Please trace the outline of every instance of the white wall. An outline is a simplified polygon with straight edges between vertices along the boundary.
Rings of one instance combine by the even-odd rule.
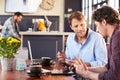
[[[63,15],[64,11],[63,13],[64,9],[64,0],[55,0],[54,8],[53,9],[48,11],[46,10],[44,10],[39,7],[38,8],[36,12],[34,13],[26,13],[28,14],[24,13],[22,14],[27,15],[44,15],[55,16],[59,16],[60,18],[60,19],[59,22],[60,20],[59,24],[60,22],[59,27],[61,29],[59,29],[61,33],[63,30],[63,28],[64,24],[63,26],[64,20],[63,19]],[[0,0],[0,15],[9,15],[13,13],[5,13],[5,0]],[[17,4],[16,3],[16,5],[17,5]]]

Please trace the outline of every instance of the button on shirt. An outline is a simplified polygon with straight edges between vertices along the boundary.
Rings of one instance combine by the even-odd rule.
[[[107,58],[107,53],[106,44],[103,38],[100,34],[95,32],[90,29],[89,28],[87,38],[86,40],[82,45],[76,41],[76,37],[75,33],[69,35],[66,43],[66,52],[65,50],[66,54],[66,57],[69,59],[74,60],[74,55],[78,56],[80,58],[85,62],[87,62],[91,64],[91,66],[95,67],[96,66],[101,66],[107,64],[108,59]]]

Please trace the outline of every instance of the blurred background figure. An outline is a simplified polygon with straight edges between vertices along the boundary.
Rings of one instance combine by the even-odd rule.
[[[12,37],[16,38],[20,40],[21,38],[19,32],[19,28],[18,23],[22,20],[23,16],[24,15],[20,12],[16,12],[15,14],[14,12],[14,15],[6,20],[2,28],[1,37]]]

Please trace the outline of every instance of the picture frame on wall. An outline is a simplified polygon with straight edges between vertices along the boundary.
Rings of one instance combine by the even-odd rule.
[[[5,0],[5,12],[19,12],[17,11],[27,13],[32,13],[36,12],[37,8],[38,8],[42,1],[43,0]]]
[[[24,0],[6,0],[5,3],[5,12],[18,12],[16,11],[23,12],[29,12],[27,8],[27,6]]]

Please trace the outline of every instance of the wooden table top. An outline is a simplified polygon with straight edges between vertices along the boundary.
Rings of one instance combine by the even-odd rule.
[[[76,80],[70,75],[56,75],[48,74],[44,74],[37,78],[31,77],[28,75],[26,71],[19,71],[15,70],[11,71],[2,71],[0,66],[0,80]]]
[[[6,72],[0,71],[0,80],[75,80],[72,76],[58,75],[48,75],[50,74],[43,75],[37,78],[31,77],[29,77],[27,73],[24,71],[8,71]]]

